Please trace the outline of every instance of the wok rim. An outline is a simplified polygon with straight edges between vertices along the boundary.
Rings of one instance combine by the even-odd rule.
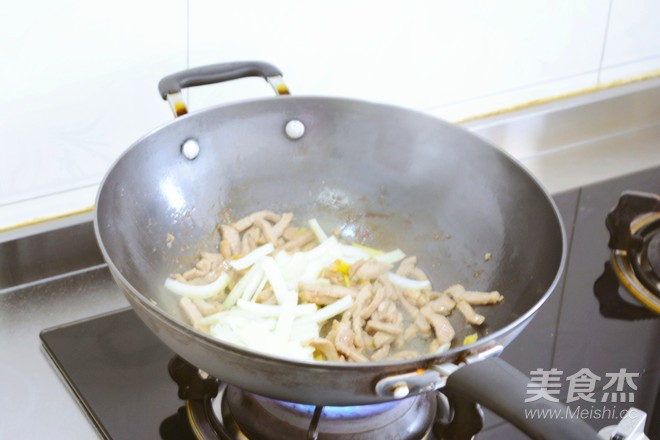
[[[202,340],[207,344],[231,351],[241,356],[256,358],[264,361],[318,369],[367,370],[377,368],[388,368],[399,367],[402,371],[407,366],[424,364],[431,365],[455,359],[464,354],[482,352],[496,345],[506,346],[499,339],[526,325],[557,288],[564,273],[567,259],[567,238],[564,223],[555,202],[544,184],[510,153],[499,148],[487,140],[463,127],[427,113],[399,105],[354,98],[319,95],[282,95],[282,96],[246,99],[215,105],[191,112],[159,125],[136,140],[115,159],[101,181],[95,199],[93,221],[95,235],[101,252],[113,276],[120,284],[124,293],[128,293],[152,314],[162,321],[174,326],[178,332],[190,334]],[[426,354],[412,359],[387,361],[347,362],[320,361],[296,359],[268,354],[229,343],[197,330],[173,317],[140,292],[124,277],[108,254],[103,241],[99,225],[99,201],[109,178],[120,162],[146,139],[164,128],[217,109],[241,105],[250,105],[275,100],[320,100],[377,107],[406,112],[417,117],[426,118],[445,125],[477,139],[494,150],[525,175],[541,193],[554,212],[561,237],[561,256],[555,276],[547,289],[535,304],[507,325],[499,328],[471,344],[452,348],[446,352],[438,354]]]

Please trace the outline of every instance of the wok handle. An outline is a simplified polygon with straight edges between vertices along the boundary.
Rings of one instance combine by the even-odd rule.
[[[543,398],[529,402],[524,401],[530,398],[527,392],[530,381],[524,374],[497,356],[488,359],[463,366],[447,377],[446,389],[467,399],[478,402],[512,423],[532,438],[538,440],[602,440],[592,428],[579,418],[571,418],[566,406],[560,403],[547,400]],[[529,416],[534,412],[538,414],[559,414],[558,417]]]
[[[248,77],[263,77],[273,88],[278,95],[289,95],[289,90],[282,80],[282,73],[278,68],[268,63],[257,61],[221,63],[192,68],[169,75],[160,80],[158,87],[161,97],[169,103],[176,118],[188,112],[180,92],[185,88],[218,83]]]

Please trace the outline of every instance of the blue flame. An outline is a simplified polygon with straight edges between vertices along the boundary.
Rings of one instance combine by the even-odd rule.
[[[382,403],[350,406],[324,406],[322,412],[322,416],[325,420],[348,419],[356,419],[368,417],[386,411],[399,403],[399,401],[390,401]],[[279,402],[282,406],[287,407],[294,411],[299,413],[312,415],[315,410],[315,405],[309,405],[285,402]]]

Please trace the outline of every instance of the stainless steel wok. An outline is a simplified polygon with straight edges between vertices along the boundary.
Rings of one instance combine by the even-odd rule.
[[[97,237],[110,271],[141,319],[165,344],[191,363],[226,382],[256,393],[283,400],[319,405],[349,405],[382,402],[400,396],[446,387],[492,407],[537,438],[597,438],[595,433],[579,420],[551,423],[526,420],[522,408],[555,406],[550,402],[524,403],[527,378],[495,356],[526,326],[557,284],[565,259],[566,244],[561,220],[551,198],[531,175],[506,154],[463,129],[424,114],[402,108],[347,99],[285,96],[241,102],[187,114],[179,94],[181,88],[253,75],[266,77],[280,94],[286,94],[279,71],[269,64],[252,62],[216,65],[190,70],[165,78],[160,85],[162,95],[168,98],[178,118],[138,140],[116,161],[100,186],[94,219]],[[181,318],[175,298],[164,290],[163,282],[169,274],[192,266],[201,249],[218,249],[217,224],[228,214],[234,218],[262,209],[293,212],[299,220],[316,217],[322,225],[342,225],[346,235],[358,229],[381,248],[398,247],[417,258],[438,290],[460,281],[471,289],[498,289],[505,297],[503,304],[483,310],[487,317],[476,343],[455,347],[443,355],[428,355],[413,360],[370,363],[301,362],[260,354],[215,339],[192,328]],[[302,123],[305,134],[285,132],[290,120]],[[475,330],[458,325],[457,341]],[[483,261],[486,251],[492,254],[490,261]]]

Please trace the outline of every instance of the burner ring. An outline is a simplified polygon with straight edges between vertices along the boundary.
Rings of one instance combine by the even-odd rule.
[[[368,405],[340,407],[317,407],[279,401],[250,393],[229,385],[224,391],[221,404],[222,421],[240,432],[237,438],[261,439],[270,438],[276,439],[305,438],[336,440],[347,438],[354,439],[383,438],[420,439],[427,437],[437,413],[437,404],[435,393],[425,393],[400,400]]]
[[[217,418],[213,406],[214,399],[209,398],[202,400],[190,400],[186,401],[186,411],[190,427],[195,437],[199,440],[234,440],[229,432]]]
[[[635,269],[642,266],[639,261],[640,256],[632,254],[625,250],[616,249],[611,251],[611,258],[612,266],[617,276],[626,290],[647,307],[656,313],[660,314],[660,298],[649,289],[637,274]],[[631,233],[635,234],[644,228],[656,222],[660,222],[660,213],[655,213],[638,218],[630,224]],[[646,252],[641,253],[643,256]]]
[[[298,409],[294,408],[310,406],[283,402],[256,395],[225,384],[220,384],[217,397],[186,401],[186,413],[193,435],[199,440],[241,440],[271,438],[277,439],[290,438],[317,438],[309,436],[311,432],[311,412],[309,419],[304,415],[308,408]],[[429,433],[439,410],[435,393],[426,393],[406,399],[365,406],[345,407],[350,411],[346,412],[340,407],[316,407],[320,420],[316,420],[315,432],[318,438],[332,439],[349,438],[354,439],[369,438],[436,439]],[[324,412],[327,410],[340,412],[333,416]],[[367,407],[376,408],[375,412]],[[259,423],[254,423],[255,416]]]

